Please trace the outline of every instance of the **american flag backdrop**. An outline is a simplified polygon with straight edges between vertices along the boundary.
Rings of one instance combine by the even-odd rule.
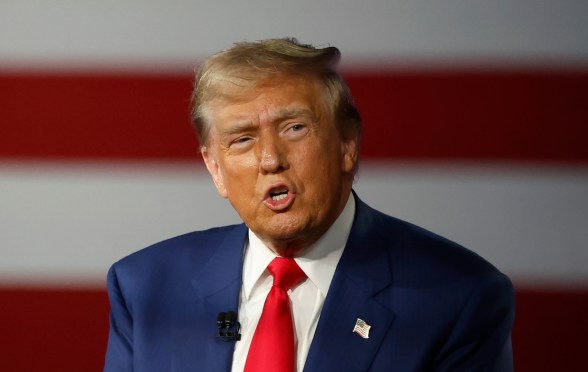
[[[581,370],[588,332],[588,30],[588,3],[583,1],[507,0],[487,1],[341,0],[283,2],[266,0],[201,2],[196,0],[38,1],[3,0],[0,4],[0,338],[0,371],[99,371],[102,367],[108,328],[108,303],[105,290],[105,274],[111,263],[132,252],[163,239],[189,231],[240,222],[230,205],[218,196],[199,157],[197,141],[188,121],[193,66],[206,56],[242,40],[294,36],[306,43],[337,46],[343,54],[342,70],[365,120],[360,169],[354,189],[364,201],[380,210],[437,232],[479,253],[512,278],[517,290],[517,309],[513,339],[515,366],[520,371]]]

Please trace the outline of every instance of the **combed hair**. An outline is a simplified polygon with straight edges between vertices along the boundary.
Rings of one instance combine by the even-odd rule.
[[[237,100],[245,96],[254,88],[271,82],[271,78],[278,75],[295,76],[304,76],[317,81],[324,87],[324,101],[334,119],[341,136],[346,139],[356,136],[358,145],[361,131],[361,117],[356,107],[348,87],[336,70],[340,57],[340,51],[334,47],[317,48],[303,44],[292,38],[270,39],[253,42],[237,42],[233,47],[212,56],[202,63],[196,72],[195,85],[192,96],[192,123],[198,135],[201,147],[207,145],[210,123],[208,112],[208,104],[215,99]]]

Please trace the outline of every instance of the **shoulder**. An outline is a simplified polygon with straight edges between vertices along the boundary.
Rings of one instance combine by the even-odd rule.
[[[481,281],[500,282],[507,287],[511,286],[509,279],[492,264],[473,251],[457,243],[421,227],[388,215],[374,209],[359,200],[355,223],[357,227],[356,232],[362,235],[362,241],[379,245],[386,253],[395,283],[411,287],[449,285],[459,282],[471,282]]]
[[[166,257],[180,257],[190,255],[205,256],[213,251],[213,249],[224,241],[226,237],[241,231],[245,232],[246,228],[243,224],[212,228],[207,230],[191,232],[162,241],[142,249],[127,256],[118,261],[115,265],[120,266],[125,266],[137,264],[145,264],[153,262],[157,262]]]
[[[229,255],[233,254],[240,258],[247,230],[245,224],[239,224],[192,232],[171,238],[157,243],[133,253],[113,264],[109,271],[109,282],[115,277],[120,281],[130,283],[151,278],[158,279],[181,275],[187,272],[195,273],[207,263],[211,256],[215,254],[220,247]]]
[[[402,346],[407,352],[422,351],[433,358],[426,361],[431,369],[452,370],[456,369],[479,370],[482,366],[494,364],[508,341],[514,315],[515,298],[512,284],[508,277],[481,256],[459,244],[413,224],[387,215],[373,209],[359,200],[352,232],[354,258],[346,262],[361,260],[365,266],[379,267],[384,272],[380,277],[386,277],[388,285],[377,293],[376,298],[379,304],[393,312],[396,318],[393,330],[399,338],[419,341],[414,343],[408,342]],[[378,259],[387,263],[374,264]]]

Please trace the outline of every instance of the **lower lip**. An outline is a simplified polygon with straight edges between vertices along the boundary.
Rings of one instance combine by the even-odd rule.
[[[293,194],[289,192],[288,193],[285,198],[279,200],[275,200],[270,197],[267,197],[263,202],[268,208],[274,211],[282,211],[290,207],[290,206],[293,202],[295,198],[294,194]]]

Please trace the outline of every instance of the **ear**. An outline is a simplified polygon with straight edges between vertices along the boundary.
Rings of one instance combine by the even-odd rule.
[[[341,145],[342,157],[342,173],[353,173],[356,167],[358,156],[358,145],[356,136],[351,136],[347,139],[342,139]]]
[[[224,184],[222,173],[219,165],[215,155],[212,150],[205,146],[201,148],[201,154],[205,163],[206,167],[208,171],[211,176],[217,190],[220,196],[226,199],[228,195],[226,188]]]

